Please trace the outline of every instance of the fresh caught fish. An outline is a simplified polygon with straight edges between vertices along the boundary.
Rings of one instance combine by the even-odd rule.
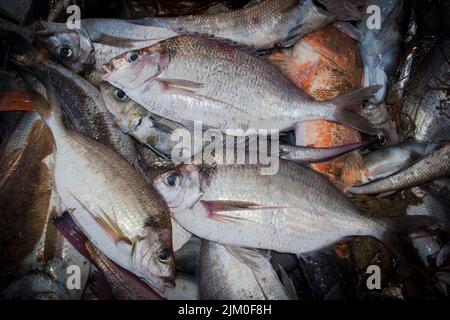
[[[386,177],[376,180],[366,184],[349,188],[349,192],[357,194],[375,194],[395,191],[424,184],[440,178],[449,177],[450,173],[450,143],[444,143],[443,146],[415,162],[403,170]]]
[[[276,251],[296,254],[316,250],[327,246],[347,236],[358,235],[367,235],[381,240],[402,258],[406,256],[399,247],[398,233],[414,232],[415,227],[428,221],[429,217],[410,217],[402,219],[374,218],[364,215],[335,187],[323,176],[312,170],[281,159],[277,175],[260,175],[258,165],[228,165],[211,168],[192,165],[183,165],[154,179],[154,184],[170,208],[173,218],[188,231],[201,238],[225,244],[245,247],[270,249]]]
[[[67,69],[59,64],[47,59],[41,61],[32,53],[28,54],[18,55],[13,59],[18,64],[26,67],[37,68],[41,74],[48,74],[49,75],[64,112],[68,119],[71,127],[82,134],[111,147],[131,163],[137,166],[138,158],[133,141],[130,137],[122,132],[117,126],[113,117],[109,112],[98,89],[96,88],[83,78]],[[32,86],[36,87],[37,83]]]
[[[191,277],[182,274],[177,276],[175,288],[166,288],[164,293],[157,293],[144,282],[133,274],[119,266],[108,258],[97,248],[92,244],[76,225],[68,212],[64,212],[62,216],[54,220],[60,232],[85,256],[90,259],[102,273],[94,276],[94,289],[95,293],[105,294],[105,287],[110,289],[105,298],[113,298],[121,300],[160,300],[164,298],[171,299],[194,300],[198,299],[198,286],[197,281],[193,281]]]
[[[132,136],[145,146],[151,149],[156,149],[156,151],[163,155],[170,156],[173,149],[179,141],[171,141],[171,136],[174,130],[184,127],[181,124],[171,121],[153,114],[134,101],[127,97],[123,91],[114,87],[107,83],[101,83],[100,90],[107,108],[115,118],[117,123],[122,131]]]
[[[270,61],[301,89],[317,100],[327,100],[360,88],[363,71],[362,63],[359,55],[357,42],[337,29],[333,26],[328,26],[318,31],[310,34],[299,40],[294,46],[291,55],[287,52],[273,54],[269,57]],[[361,142],[361,136],[357,131],[347,126],[324,120],[299,122],[295,128],[296,144],[302,146],[313,146],[321,148],[331,148]],[[313,168],[325,174],[339,184],[342,167],[347,163],[362,164],[361,152],[354,152],[326,163],[312,164]]]
[[[112,296],[118,299],[133,300],[158,300],[162,298],[152,289],[133,274],[114,263],[93,245],[77,226],[75,222],[68,212],[64,212],[61,216],[53,220],[59,232],[82,254],[88,259],[92,261],[103,276],[106,282],[106,286],[110,289]],[[98,282],[102,282],[104,279],[97,279]]]
[[[196,121],[202,121],[203,125],[220,130],[231,129],[276,129],[285,130],[293,127],[295,123],[308,120],[325,119],[347,124],[371,134],[377,133],[366,120],[355,112],[355,105],[368,98],[379,87],[370,87],[327,101],[317,102],[299,89],[268,63],[248,53],[217,40],[201,37],[180,36],[163,41],[153,46],[136,51],[132,51],[115,58],[104,66],[107,73],[103,78],[126,93],[131,98],[153,113],[177,122],[190,125]]]
[[[394,146],[389,146],[366,153],[363,157],[363,165],[355,165],[350,162],[346,163],[343,169],[342,176],[344,181],[348,181],[345,185],[352,185],[366,183],[381,178],[386,177],[401,170],[420,158],[428,154],[437,148],[440,144],[432,142],[425,142],[407,141]]]
[[[0,161],[0,229],[2,234],[0,262],[0,279],[4,279],[7,275],[18,270],[26,257],[30,255],[45,232],[48,219],[51,193],[48,187],[48,170],[42,160],[52,152],[52,140],[50,132],[36,113],[32,112],[23,115],[15,129],[7,141],[2,146]]]
[[[387,107],[384,101],[392,85],[393,78],[395,75],[399,61],[404,45],[404,41],[410,17],[411,7],[409,1],[401,0],[376,0],[374,1],[366,1],[368,5],[374,5],[381,9],[380,16],[381,19],[379,28],[374,28],[369,19],[373,19],[373,12],[369,12],[364,16],[359,25],[359,29],[361,34],[360,47],[361,56],[364,66],[364,86],[368,86],[377,84],[382,85],[382,89],[372,98],[364,109],[364,116],[369,119],[374,126],[383,130],[389,138],[388,144],[395,144],[398,140],[395,124],[390,117]]]
[[[321,148],[315,148],[298,146],[283,144],[280,145],[280,158],[283,159],[296,162],[303,162],[312,163],[325,162],[352,151],[360,149],[374,143],[374,140],[370,141],[359,142],[341,146],[337,147]]]
[[[423,60],[419,65],[414,73],[410,77],[405,87],[402,104],[402,114],[407,122],[411,124],[405,135],[413,138],[419,141],[430,141],[444,139],[450,139],[450,104],[448,94],[448,89],[450,85],[450,36],[443,36],[434,46],[429,54]]]
[[[2,148],[0,188],[0,227],[3,237],[0,247],[3,255],[1,259],[0,278],[3,287],[5,278],[14,280],[5,290],[5,296],[21,299],[80,299],[86,283],[90,269],[90,264],[68,243],[57,234],[50,220],[54,203],[54,197],[49,186],[49,171],[43,161],[53,150],[53,140],[50,131],[45,125],[37,113],[31,112],[23,115],[11,137]],[[66,284],[69,276],[66,269],[71,265],[79,265],[80,287],[67,290]]]
[[[355,21],[361,19],[361,14],[359,10],[364,1],[359,0],[347,0],[343,1],[327,0],[316,1],[310,0],[303,1],[295,0],[265,0],[241,9],[209,15],[195,15],[170,18],[164,17],[155,17],[132,21],[130,22],[168,28],[178,33],[207,35],[230,40],[239,44],[255,48],[266,49],[278,46],[289,46],[295,43],[301,37],[318,30],[333,22],[340,21]]]
[[[449,233],[450,233],[450,216],[448,213],[448,208],[450,204],[450,201],[446,199],[437,192],[431,188],[424,186],[426,187],[419,187],[415,188],[425,194],[421,199],[422,203],[416,205],[412,205],[408,206],[407,211],[407,215],[427,215],[432,216],[435,218],[438,225],[441,229]]]
[[[60,62],[68,68],[77,73],[80,73],[88,77],[89,81],[98,86],[100,82],[100,76],[103,72],[102,65],[114,57],[124,52],[145,47],[178,34],[164,28],[140,26],[120,19],[80,19],[81,29],[69,29],[65,23],[42,22],[44,29],[36,32],[39,39],[45,48]]]
[[[269,257],[265,256],[257,251],[253,250],[238,248],[230,248],[223,245],[209,241],[202,240],[200,260],[200,295],[202,299],[213,300],[289,300],[289,295],[273,269]]]
[[[56,151],[53,158],[54,188],[61,201],[61,205],[66,208],[88,239],[111,260],[142,278],[157,290],[164,291],[164,286],[172,286],[174,275],[174,264],[169,211],[157,193],[135,169],[112,149],[92,139],[88,138],[65,126],[58,101],[50,80],[46,79],[45,83],[50,104],[40,96],[30,90],[29,94],[34,106],[52,132],[56,147]]]
[[[373,12],[366,13],[360,23],[359,28],[361,33],[360,48],[361,56],[364,66],[364,85],[367,86],[378,84],[383,86],[381,90],[370,100],[371,104],[377,105],[383,102],[392,83],[393,78],[396,72],[403,46],[404,36],[407,30],[410,16],[411,8],[409,1],[401,0],[373,0],[367,1],[367,5],[374,5],[380,7],[380,28],[374,27],[368,19],[373,19]]]

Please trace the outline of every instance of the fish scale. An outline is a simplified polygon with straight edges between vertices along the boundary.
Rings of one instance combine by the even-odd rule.
[[[148,110],[158,115],[183,124],[202,120],[204,125],[221,130],[230,129],[276,129],[285,130],[291,128],[295,123],[308,120],[323,119],[346,123],[369,133],[376,133],[367,121],[355,113],[356,103],[376,92],[377,88],[369,87],[342,97],[341,100],[317,102],[295,86],[273,66],[261,59],[220,41],[203,37],[180,36],[163,41],[153,46],[139,50],[140,59],[128,63],[127,53],[112,60],[105,68],[108,72],[103,78],[115,86],[122,89],[128,96]]]
[[[367,184],[360,186],[356,186],[349,189],[350,192],[360,194],[372,194],[388,192],[404,189],[410,187],[418,186],[437,179],[448,177],[450,176],[450,144],[445,143],[441,148],[435,151],[412,164],[404,170],[393,174],[385,178],[379,179]]]
[[[200,170],[201,189],[203,193],[199,201],[190,209],[183,209],[183,205],[174,206],[169,202],[174,219],[190,232],[202,238],[222,243],[247,247],[271,249],[279,252],[298,253],[319,249],[333,243],[346,236],[353,235],[370,235],[380,238],[386,227],[384,222],[370,218],[360,213],[349,200],[324,177],[312,170],[281,160],[279,172],[273,176],[263,176],[258,173],[258,166],[249,165],[245,166],[234,165],[218,166],[205,176]],[[256,207],[240,209],[236,208],[214,211],[213,206],[210,210],[208,204],[217,201],[229,201],[231,205],[235,202],[239,203],[252,202]],[[154,181],[156,187],[163,197],[167,196],[162,186],[164,175]],[[192,186],[190,197],[195,197],[197,190]],[[192,170],[195,177],[195,169],[184,168],[179,171]],[[220,214],[217,221],[214,214]]]

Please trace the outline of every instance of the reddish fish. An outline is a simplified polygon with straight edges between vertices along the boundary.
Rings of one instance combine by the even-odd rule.
[[[270,56],[268,60],[273,63],[292,81],[299,87],[317,100],[327,100],[358,89],[361,85],[363,74],[363,69],[358,50],[357,43],[352,39],[332,26],[328,26],[318,31],[308,35],[297,42],[293,48],[292,55],[281,53],[276,53]],[[354,143],[361,141],[361,136],[357,131],[347,126],[324,120],[302,122],[296,126],[296,145],[320,147],[334,147]],[[359,151],[355,151],[329,162],[313,164],[313,168],[325,174],[338,184],[346,186],[355,182],[351,179],[341,179],[341,174],[344,164],[349,161],[362,166],[363,162]]]

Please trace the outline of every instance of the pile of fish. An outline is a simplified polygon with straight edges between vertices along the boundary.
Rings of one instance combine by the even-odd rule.
[[[287,300],[306,299],[447,299],[450,287],[450,46],[449,3],[444,0],[417,1],[399,0],[103,1],[7,1],[0,3],[0,299],[225,299]],[[236,162],[240,149],[249,154]]]

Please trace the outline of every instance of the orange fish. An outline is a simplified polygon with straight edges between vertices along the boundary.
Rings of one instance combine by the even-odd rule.
[[[27,96],[23,91],[19,90],[11,90],[9,91],[5,91],[0,93],[0,111],[32,111],[34,110],[32,106],[31,102]]]
[[[300,88],[317,100],[327,100],[360,88],[363,76],[363,68],[356,41],[346,35],[332,26],[328,26],[299,40],[293,48],[292,55],[281,53],[275,53],[269,57],[269,61],[273,63],[292,81]],[[324,120],[305,121],[296,126],[296,144],[302,146],[331,147],[354,143],[362,140],[359,132],[347,126]],[[313,168],[325,174],[342,188],[357,181],[357,177],[341,178],[342,169],[346,162],[351,162],[363,167],[363,161],[360,151],[355,151],[329,162],[313,164]]]

